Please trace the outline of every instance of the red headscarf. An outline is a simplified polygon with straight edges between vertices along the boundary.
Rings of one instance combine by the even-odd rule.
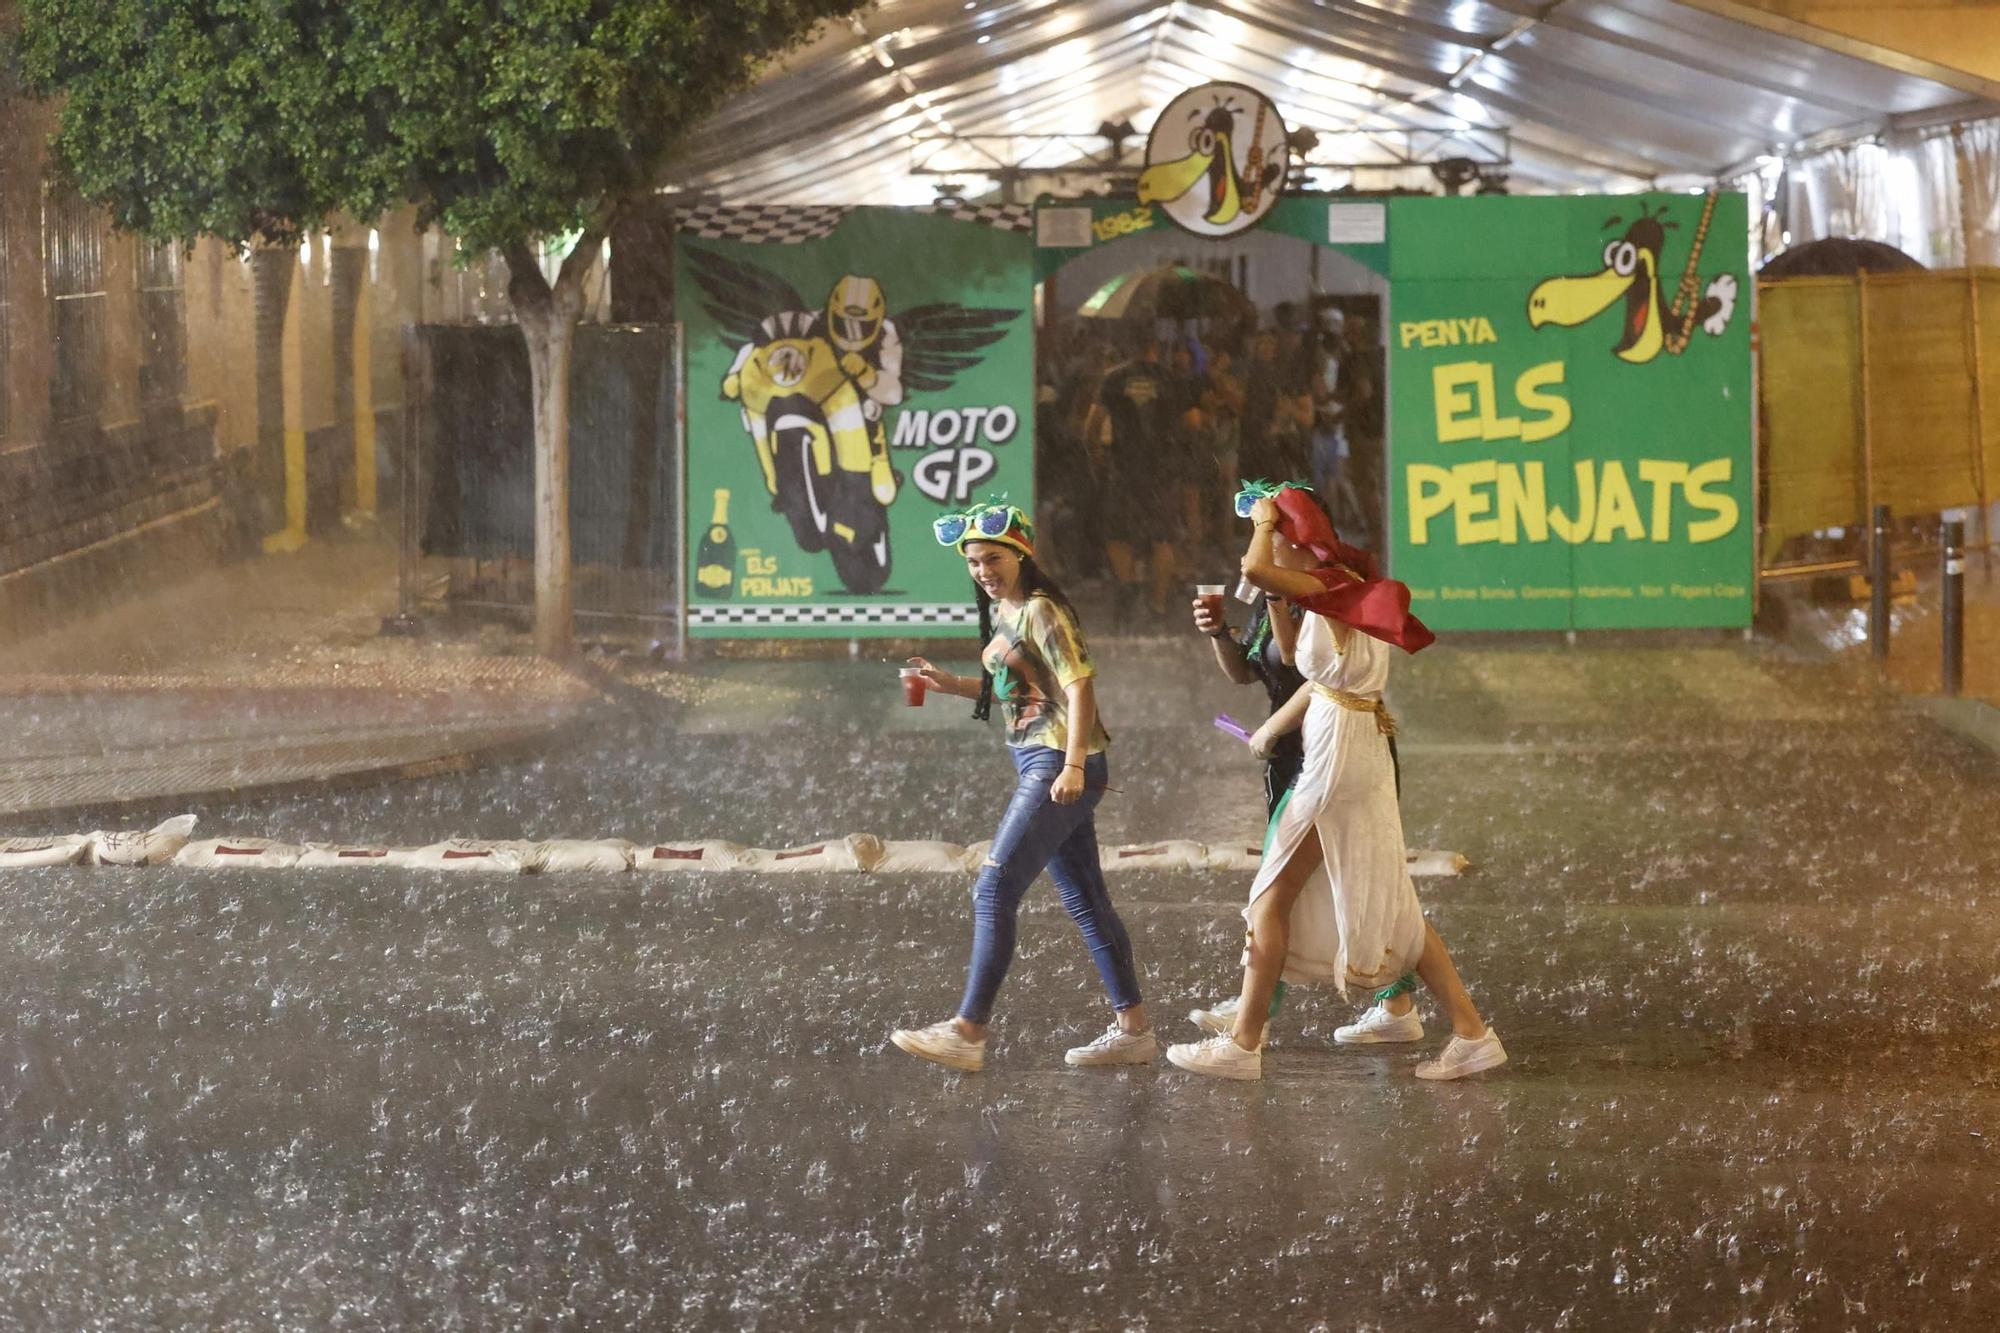
[[[1413,654],[1435,641],[1435,636],[1410,610],[1410,592],[1404,583],[1382,577],[1374,554],[1341,541],[1329,517],[1307,491],[1287,486],[1273,497],[1279,512],[1277,531],[1293,544],[1312,552],[1323,564],[1308,573],[1325,585],[1326,591],[1294,601],[1304,609],[1324,615]]]

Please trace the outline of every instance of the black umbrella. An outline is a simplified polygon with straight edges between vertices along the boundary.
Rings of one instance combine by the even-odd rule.
[[[1220,278],[1180,265],[1124,274],[1106,283],[1077,309],[1079,317],[1108,320],[1141,320],[1254,319],[1254,307],[1235,287]]]

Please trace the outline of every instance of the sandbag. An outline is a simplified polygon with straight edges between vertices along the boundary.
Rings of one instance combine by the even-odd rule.
[[[1406,862],[1412,877],[1454,876],[1461,873],[1471,865],[1468,859],[1458,852],[1420,849],[1408,849],[1406,853]],[[1220,871],[1255,871],[1261,867],[1261,848],[1244,845],[1211,845],[1206,852],[1205,868]]]
[[[495,841],[464,839],[453,839],[420,848],[411,853],[407,863],[411,868],[480,873],[521,873],[534,844],[523,841]]]
[[[83,863],[106,865],[156,865],[168,862],[189,842],[196,822],[196,816],[187,814],[169,819],[147,831],[95,831],[87,835]]]
[[[1468,858],[1457,852],[1447,851],[1411,849],[1406,854],[1406,859],[1411,876],[1456,876],[1471,866]]]
[[[967,848],[947,841],[881,841],[879,853],[867,869],[875,873],[963,873],[975,861]]]
[[[777,850],[744,848],[738,862],[738,868],[765,873],[797,873],[831,871],[857,871],[863,868],[860,856],[851,839],[841,838]]]
[[[642,845],[635,850],[633,864],[635,869],[654,872],[733,870],[747,849],[738,844],[716,840]]]
[[[1209,844],[1204,864],[1205,869],[1227,872],[1254,872],[1260,868],[1262,860],[1261,848],[1255,845],[1239,844],[1222,845]]]
[[[193,868],[283,868],[296,864],[304,849],[296,845],[258,838],[201,839],[186,843],[173,855],[173,864]]]
[[[0,868],[72,865],[81,862],[87,853],[89,841],[85,835],[63,835],[58,837],[20,837],[0,839]]]
[[[550,840],[535,844],[524,859],[523,870],[528,873],[560,873],[575,872],[626,873],[633,869],[634,844],[622,839],[595,840]]]
[[[1207,868],[1208,851],[1205,845],[1191,840],[1166,840],[1158,842],[1110,848],[1100,856],[1105,871],[1137,867],[1163,869]]]
[[[321,843],[307,843],[295,865],[301,868],[317,869],[407,867],[415,853],[414,849],[369,845]]]

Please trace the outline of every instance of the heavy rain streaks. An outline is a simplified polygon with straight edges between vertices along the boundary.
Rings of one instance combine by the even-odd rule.
[[[1852,686],[1840,669],[1765,650],[1492,645],[1425,654],[1403,676],[1409,840],[1463,852],[1475,868],[1420,888],[1516,1058],[1479,1083],[1420,1085],[1408,1048],[1335,1048],[1328,1034],[1355,1011],[1335,995],[1298,992],[1278,1022],[1263,1084],[1223,1086],[1160,1067],[1067,1071],[1060,1052],[1103,1022],[1097,977],[1045,885],[1031,894],[984,1074],[957,1076],[884,1049],[888,1029],[941,1011],[962,979],[964,876],[537,876],[111,868],[4,872],[6,1198],[0,1310],[24,1324],[374,1325],[915,1326],[1210,1328],[1238,1317],[1245,1283],[1274,1294],[1259,1316],[1295,1326],[1722,1327],[1745,1321],[1888,1328],[1947,1322],[1989,1299],[1995,994],[1992,914],[1994,761]],[[662,717],[624,710],[542,756],[478,772],[312,798],[198,802],[204,825],[283,838],[703,834],[773,846],[854,829],[905,838],[981,836],[996,798],[984,738],[962,715],[903,710],[881,666],[866,662],[717,664],[708,673],[782,709],[752,718],[729,690]],[[1231,704],[1176,642],[1123,641],[1102,650],[1123,802],[1105,807],[1107,843],[1220,829],[1256,812],[1255,771],[1230,743],[1186,722]],[[1161,1025],[1232,986],[1241,880],[1208,872],[1122,871],[1113,881]],[[1680,684],[1701,671],[1730,673],[1729,726],[1696,732],[1716,702]],[[1929,834],[1885,843],[1880,822]],[[1877,775],[1864,807],[1851,775]]]

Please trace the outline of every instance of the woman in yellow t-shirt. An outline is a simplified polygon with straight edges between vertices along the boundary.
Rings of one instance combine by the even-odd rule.
[[[963,554],[980,608],[981,675],[960,677],[914,657],[928,690],[975,699],[974,717],[985,720],[995,698],[1001,703],[1018,784],[974,885],[974,942],[966,986],[955,1017],[927,1027],[894,1031],[893,1044],[912,1055],[965,1071],[982,1069],[987,1024],[1014,951],[1018,905],[1045,867],[1089,947],[1117,1018],[1099,1038],[1065,1054],[1070,1066],[1139,1064],[1154,1060],[1158,1046],[1145,1018],[1128,934],[1110,899],[1100,863],[1093,813],[1106,787],[1108,735],[1097,713],[1093,668],[1074,607],[1034,561],[1034,526],[1023,512],[1011,505],[987,505],[936,520],[937,540]]]

